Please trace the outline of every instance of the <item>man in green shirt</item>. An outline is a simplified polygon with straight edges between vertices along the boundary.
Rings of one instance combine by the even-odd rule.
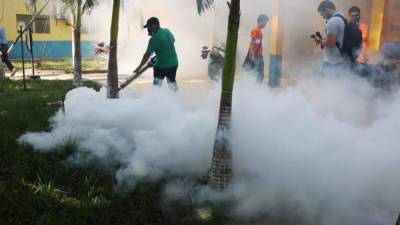
[[[172,33],[168,29],[160,27],[160,23],[158,19],[154,17],[149,19],[144,27],[148,29],[149,35],[151,37],[146,51],[139,66],[134,72],[138,73],[142,68],[149,60],[154,52],[156,56],[156,62],[154,66],[154,86],[161,86],[164,79],[166,77],[170,88],[174,91],[178,90],[176,79],[176,75],[178,67],[178,59],[174,43],[175,43],[175,39]]]

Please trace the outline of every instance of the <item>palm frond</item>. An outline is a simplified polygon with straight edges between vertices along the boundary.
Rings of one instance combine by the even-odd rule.
[[[60,0],[64,5],[71,9],[71,8],[75,8],[75,4],[76,4],[75,0]]]
[[[201,14],[205,11],[213,7],[214,3],[214,0],[196,0],[198,13]]]
[[[25,3],[27,11],[33,14],[34,12],[35,14],[37,0],[25,0]]]
[[[89,11],[95,7],[98,2],[98,0],[86,0],[83,6],[83,13],[87,12],[88,11]]]

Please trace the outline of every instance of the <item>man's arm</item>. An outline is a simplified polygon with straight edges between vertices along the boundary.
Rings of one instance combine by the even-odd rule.
[[[337,45],[337,36],[340,32],[342,28],[344,33],[345,25],[345,24],[344,20],[338,17],[335,18],[331,19],[327,24],[327,36],[326,40],[322,42],[323,46],[327,47],[328,48],[335,48]]]
[[[333,48],[337,46],[337,36],[335,34],[331,34],[329,35],[328,35],[326,40],[322,43],[323,45],[324,46],[328,48]]]
[[[146,65],[151,56],[151,54],[146,52],[143,56],[140,64],[134,71],[134,73],[136,73],[140,72],[140,71],[144,65]]]
[[[252,60],[255,60],[257,56],[258,52],[256,51],[260,51],[261,39],[260,40],[259,36],[256,31],[253,30],[251,33],[251,39],[249,55]]]
[[[151,38],[147,47],[146,53],[143,56],[140,64],[134,71],[134,73],[138,73],[146,63],[147,63],[151,56],[155,51],[155,47],[153,37],[152,40]]]
[[[365,24],[361,24],[363,25],[359,27],[362,29],[360,29],[362,32],[362,38],[364,43],[367,43],[369,38],[369,33],[368,26]]]

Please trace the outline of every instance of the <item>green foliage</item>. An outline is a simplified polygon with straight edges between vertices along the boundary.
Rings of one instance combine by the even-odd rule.
[[[27,11],[31,13],[32,14],[36,13],[36,8],[37,0],[25,0],[25,5],[27,9]]]
[[[83,4],[82,10],[82,14],[84,14],[92,9],[98,4],[98,0],[82,0]],[[65,5],[71,9],[75,9],[77,5],[77,0],[61,0]]]
[[[214,3],[214,0],[196,0],[198,13],[200,14],[209,9],[213,7]]]
[[[89,11],[94,8],[98,2],[97,0],[87,0],[84,2],[83,9],[83,14],[87,12],[91,12]]]

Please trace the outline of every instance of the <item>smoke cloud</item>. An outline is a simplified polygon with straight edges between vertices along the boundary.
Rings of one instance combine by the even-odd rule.
[[[374,91],[368,84],[356,79],[350,79],[322,81],[318,79],[302,83],[281,93],[272,92],[245,80],[238,83],[234,97],[233,128],[232,140],[234,153],[234,167],[235,179],[227,195],[237,201],[233,211],[234,215],[247,218],[264,214],[279,215],[288,218],[286,213],[309,222],[324,224],[392,224],[399,207],[398,190],[400,186],[397,176],[400,140],[396,132],[400,127],[397,116],[400,111],[399,94],[392,99],[379,102],[373,95]],[[171,94],[162,89],[155,89],[142,98],[126,92],[121,99],[111,101],[104,98],[104,90],[98,92],[84,87],[71,91],[66,98],[66,113],[58,112],[52,119],[52,128],[50,132],[26,134],[20,138],[19,143],[29,144],[39,151],[49,151],[72,140],[80,151],[107,161],[112,159],[125,165],[117,172],[119,183],[134,186],[135,182],[145,179],[156,180],[167,177],[186,177],[194,179],[207,173],[217,121],[218,90],[213,91],[206,102],[202,101],[194,108],[181,93]],[[175,184],[167,193],[178,193],[174,190],[186,189]],[[76,156],[71,159],[79,162],[80,158]],[[327,105],[327,99],[332,99]]]

